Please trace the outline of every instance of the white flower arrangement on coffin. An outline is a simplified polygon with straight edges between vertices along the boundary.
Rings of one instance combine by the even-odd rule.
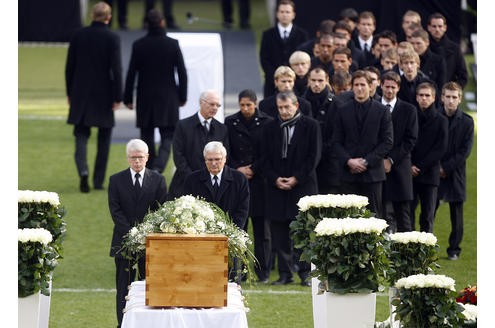
[[[324,218],[344,218],[348,217],[357,218],[370,217],[371,213],[366,208],[368,201],[367,197],[351,194],[327,194],[323,195],[315,195],[302,197],[298,202],[299,212],[294,220],[290,223],[291,235],[294,242],[294,247],[302,250],[301,261],[311,262],[311,258],[310,250],[315,240],[315,234],[314,230],[318,223]]]
[[[423,328],[436,327],[460,327],[464,324],[465,316],[461,313],[464,309],[461,304],[456,303],[455,281],[451,278],[444,275],[422,274],[418,274],[402,278],[397,281],[395,285],[398,289],[399,293],[399,297],[394,299],[392,303],[396,308],[395,312],[396,318],[400,320],[402,326],[407,327],[419,327]]]
[[[435,268],[439,267],[437,263],[439,246],[437,242],[437,238],[432,233],[413,231],[390,234],[390,250],[388,254],[390,262],[390,267],[388,277],[392,287],[398,279],[417,274],[426,274],[433,273]]]
[[[144,217],[143,222],[132,228],[124,237],[123,243],[120,252],[127,258],[137,264],[138,259],[144,255],[146,248],[146,236],[151,233],[201,234],[222,234],[228,237],[229,260],[232,265],[233,258],[238,258],[242,263],[245,271],[250,276],[250,263],[256,260],[249,247],[252,243],[248,234],[243,230],[237,227],[225,213],[216,205],[190,195],[186,195],[178,198],[172,201],[168,201],[155,211],[149,213]]]
[[[18,229],[18,297],[25,297],[36,293],[39,291],[44,295],[49,296],[49,282],[53,271],[57,264],[58,252],[51,246],[52,236],[48,230],[41,228],[35,229]]]
[[[320,289],[340,294],[351,293],[367,293],[385,290],[383,285],[388,267],[388,260],[386,254],[386,231],[387,223],[383,220],[375,218],[323,218],[317,225],[315,229],[315,240],[308,252],[310,256],[311,261],[316,267],[312,274],[316,276],[323,284],[328,283],[326,287]]]

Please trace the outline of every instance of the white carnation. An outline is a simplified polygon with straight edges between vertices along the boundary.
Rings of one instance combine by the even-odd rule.
[[[403,232],[392,234],[390,236],[391,240],[398,243],[405,243],[403,244],[412,243],[419,243],[434,246],[437,244],[437,238],[431,233],[415,231],[409,232]]]
[[[45,245],[49,244],[52,240],[52,236],[50,232],[48,230],[41,228],[37,228],[33,229],[18,229],[18,241],[22,243],[33,242],[37,242],[41,243]]]
[[[59,197],[57,193],[53,192],[43,191],[19,190],[18,190],[18,203],[49,203],[56,207],[60,205]]]
[[[370,234],[371,233],[381,234],[384,231],[388,225],[385,220],[374,218],[345,218],[341,219],[333,218],[323,218],[317,225],[314,231],[315,231],[317,236],[332,235],[337,235],[335,236],[344,235],[361,232]]]
[[[312,208],[353,208],[351,207],[360,208],[365,208],[368,204],[368,198],[364,196],[357,195],[351,194],[328,194],[326,195],[319,195],[305,196],[300,199],[297,204],[300,211],[304,212]]]
[[[451,278],[444,275],[432,275],[417,274],[402,278],[397,281],[395,286],[398,288],[412,289],[423,288],[440,288],[447,289],[455,291],[455,280]]]

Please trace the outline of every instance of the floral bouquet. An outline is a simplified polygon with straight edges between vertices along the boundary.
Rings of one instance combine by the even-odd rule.
[[[384,291],[382,283],[385,279],[388,266],[388,260],[386,254],[387,245],[385,241],[387,223],[383,220],[374,218],[346,218],[340,219],[324,218],[317,225],[315,229],[315,240],[308,252],[311,261],[316,267],[312,274],[317,276],[320,281],[329,283],[325,290],[339,294]]]
[[[48,230],[41,228],[34,229],[18,229],[18,297],[25,297],[37,293],[39,290],[43,295],[50,296],[49,283],[53,271],[57,264],[58,253],[56,252],[55,248],[51,246],[52,236]]]
[[[232,264],[234,258],[239,259],[243,264],[244,269],[248,274],[250,269],[249,263],[256,260],[249,247],[252,243],[248,234],[243,230],[237,227],[225,213],[216,205],[199,198],[188,195],[169,201],[165,202],[160,208],[153,212],[148,213],[144,218],[142,223],[133,228],[124,236],[123,245],[120,251],[125,257],[131,260],[136,264],[138,259],[144,256],[146,248],[146,236],[151,233],[199,234],[222,234],[228,236],[229,263]]]
[[[371,216],[370,212],[365,208],[368,204],[368,198],[363,196],[355,195],[351,194],[347,195],[343,194],[328,194],[324,195],[315,195],[302,197],[298,202],[299,212],[295,219],[290,225],[291,233],[294,243],[294,247],[302,250],[301,261],[311,262],[311,254],[310,250],[315,240],[315,234],[314,230],[318,223],[325,217],[334,218],[344,218],[349,217],[354,218]]]
[[[47,230],[51,233],[53,240],[51,244],[60,257],[62,254],[62,245],[66,230],[66,224],[63,218],[65,215],[65,210],[60,204],[58,193],[43,191],[19,190],[18,193],[18,229],[29,228],[43,228]]]
[[[412,275],[433,273],[433,267],[438,267],[435,261],[438,259],[438,251],[439,247],[437,243],[437,238],[431,233],[413,231],[409,232],[396,233],[389,236],[391,241],[389,254],[390,266],[388,277],[392,287],[398,279]]]
[[[431,328],[436,327],[460,327],[464,324],[465,316],[462,312],[465,309],[455,301],[455,282],[452,278],[442,275],[430,275],[418,274],[402,278],[397,281],[395,285],[399,291],[399,297],[394,299],[392,302],[396,307],[396,318],[399,319],[403,327]]]
[[[456,298],[456,301],[464,306],[464,311],[462,312],[466,318],[464,326],[467,327],[477,327],[477,286],[468,286],[461,291]]]

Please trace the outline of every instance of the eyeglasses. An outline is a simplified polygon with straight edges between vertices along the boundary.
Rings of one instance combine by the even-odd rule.
[[[146,156],[128,156],[128,160],[129,159],[133,161],[138,160],[138,161],[142,161],[146,159]]]
[[[217,103],[213,103],[209,102],[204,99],[200,99],[207,104],[212,107],[215,107],[220,108],[221,106],[221,104]]]

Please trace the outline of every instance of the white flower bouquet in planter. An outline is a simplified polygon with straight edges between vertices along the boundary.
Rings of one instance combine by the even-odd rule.
[[[388,267],[388,260],[386,254],[386,231],[387,223],[383,220],[375,218],[324,218],[317,225],[315,229],[315,240],[308,252],[311,256],[311,261],[316,267],[313,273],[323,282],[327,282],[326,290],[337,294],[356,293],[367,293],[385,290],[383,285]]]
[[[464,309],[461,304],[456,303],[455,281],[451,278],[444,275],[422,274],[418,274],[402,278],[397,281],[395,285],[398,289],[399,293],[399,297],[393,300],[393,305],[397,306],[395,312],[403,327],[431,328],[436,327],[460,327],[464,324],[465,316],[461,313]]]
[[[367,197],[351,194],[327,194],[325,195],[315,195],[302,197],[298,202],[299,212],[294,221],[290,223],[291,235],[294,242],[294,247],[302,250],[301,260],[311,262],[311,255],[310,250],[315,240],[316,235],[314,230],[319,222],[324,218],[345,218],[349,217],[354,218],[370,217],[371,213],[366,208],[368,201]]]

